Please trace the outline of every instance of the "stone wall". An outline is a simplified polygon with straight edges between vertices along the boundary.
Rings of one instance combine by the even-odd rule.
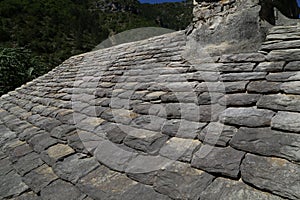
[[[300,38],[299,34],[300,26],[276,26],[270,29],[264,41],[258,51],[210,56],[182,32],[176,32],[132,43],[124,44],[72,57],[48,73],[30,82],[0,98],[0,198],[5,199],[98,200],[150,200],[157,199],[162,200],[181,199],[202,200],[221,199],[247,200],[260,199],[267,200],[300,199]],[[229,3],[226,10],[238,8]]]
[[[265,38],[267,31],[271,26],[267,22],[260,19],[259,15],[261,8],[258,0],[229,0],[227,1],[208,2],[204,1],[195,5],[193,13],[194,14],[193,25],[192,24],[189,30],[190,38],[197,41],[210,55],[219,55],[225,53],[232,53],[258,51],[261,43]]]

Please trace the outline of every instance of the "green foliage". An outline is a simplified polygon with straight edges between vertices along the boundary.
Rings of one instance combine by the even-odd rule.
[[[41,64],[41,70],[35,69],[36,75],[40,75],[56,66],[66,59],[73,55],[78,54],[92,50],[98,44],[110,36],[130,29],[142,27],[155,26],[178,30],[186,27],[191,19],[191,5],[188,6],[183,3],[174,3],[154,5],[141,4],[136,0],[65,0],[0,0],[0,46],[7,49],[14,48],[15,58],[14,63],[18,63],[15,60],[24,61],[25,52],[19,49],[23,47],[31,51],[31,57],[38,57]],[[9,81],[6,84],[10,85],[11,78],[4,77],[1,81],[5,85],[5,81]],[[16,52],[21,52],[23,57],[17,59]],[[23,69],[24,66],[17,68],[14,64],[11,69]],[[20,83],[28,80],[22,78],[14,87]],[[9,61],[4,62],[8,68]],[[22,71],[20,75],[26,73]]]
[[[31,80],[46,71],[43,71],[43,66],[39,62],[37,57],[32,57],[30,50],[23,48],[0,48],[0,95],[5,93],[21,85],[26,82]]]

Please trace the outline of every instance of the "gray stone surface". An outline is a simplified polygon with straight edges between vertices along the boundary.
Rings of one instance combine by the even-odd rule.
[[[3,199],[7,197],[16,196],[24,192],[30,188],[22,181],[22,179],[20,175],[19,175],[14,171],[12,171],[5,173],[4,174],[2,170],[0,172],[0,198],[4,198]],[[2,165],[5,164],[0,161]],[[11,170],[12,167],[13,166],[9,166]]]
[[[20,158],[14,165],[15,168],[19,174],[23,175],[40,166],[43,164],[43,161],[42,161],[37,153],[32,152],[32,153],[26,155]]]
[[[282,84],[280,88],[286,93],[289,94],[294,94],[299,95],[300,93],[300,81],[295,81],[291,82],[286,82]]]
[[[288,112],[279,111],[272,120],[271,126],[274,128],[282,130],[284,130],[299,133],[300,131],[300,113]]]
[[[215,199],[222,200],[249,200],[253,199],[262,200],[282,200],[283,198],[264,192],[255,189],[240,181],[236,181],[230,180],[223,178],[217,178],[208,187],[205,191],[201,193],[200,199],[207,200]]]
[[[45,188],[41,190],[41,198],[51,200],[66,200],[66,199],[70,200],[74,200],[83,199],[84,196],[86,196],[82,194],[78,188],[67,182],[61,181],[62,180],[57,180],[53,182]]]
[[[278,73],[271,73],[267,75],[266,79],[269,81],[280,82],[295,81],[299,81],[300,79],[300,72],[282,72]]]
[[[300,69],[300,61],[295,61],[294,62],[290,62],[283,68],[287,71],[299,71]]]
[[[241,171],[242,179],[246,182],[251,184],[258,188],[274,193],[287,198],[294,199],[300,199],[300,182],[299,178],[300,168],[298,164],[294,164],[287,161],[283,159],[270,157],[264,157],[258,156],[251,154],[247,154],[241,166]]]
[[[103,141],[105,142],[100,143],[97,148],[95,152],[95,156],[99,162],[105,165],[114,170],[119,171],[125,171],[125,170],[127,166],[128,162],[138,155],[137,153],[130,151],[125,150],[116,145],[111,142],[107,141]]]
[[[258,102],[257,103],[257,107],[262,108],[274,110],[289,111],[293,111],[300,112],[300,97],[296,95],[289,95],[281,94],[277,94],[275,95],[268,95],[262,96]]]
[[[159,154],[172,160],[177,160],[186,162],[190,162],[194,151],[198,148],[200,147],[200,141],[191,139],[186,139],[174,137],[166,141],[166,142],[161,149],[160,148]]]
[[[254,94],[226,94],[228,95],[224,95],[219,101],[219,102],[221,105],[232,106],[248,106],[255,105],[258,100],[260,97],[260,95]]]
[[[254,80],[261,80],[265,78],[267,74],[266,72],[245,72],[241,73],[234,73],[222,74],[220,78],[220,80],[225,81],[237,81]]]
[[[281,83],[279,82],[260,81],[251,81],[247,86],[247,91],[253,93],[253,92],[258,93],[277,93],[279,92],[281,87]]]
[[[223,148],[219,147],[213,147],[208,145],[204,145],[194,154],[191,165],[199,169],[204,170],[208,172],[221,174],[221,175],[230,177],[235,178],[237,178],[240,170],[240,164],[245,154],[244,152],[236,150],[230,147]]]
[[[185,164],[176,162],[159,171],[156,178],[154,182],[154,189],[159,192],[167,195],[173,199],[198,199],[201,192],[205,190],[208,185],[214,180],[214,176],[200,170],[195,169],[191,168],[188,164]]]
[[[77,186],[81,188],[81,190],[92,198],[95,199],[120,199],[122,194],[126,191],[130,189],[138,183],[134,181],[133,181],[124,175],[114,171],[109,170],[107,167],[102,166],[91,172],[82,178],[81,178],[77,184]]]
[[[122,126],[121,128],[125,133],[126,131],[127,135],[124,139],[124,144],[132,148],[148,153],[153,153],[157,152],[168,138],[167,136],[157,132],[141,129],[136,129],[132,127],[128,127]]]
[[[205,123],[193,122],[188,121],[186,120],[174,119],[172,120],[167,120],[163,125],[161,131],[162,133],[168,135],[172,137],[174,136],[178,137],[194,139],[197,135],[198,132],[206,125]]]
[[[136,184],[131,188],[123,193],[121,197],[121,199],[128,200],[141,200],[139,199],[148,200],[158,199],[161,200],[170,200],[169,196],[163,195],[155,191],[154,190],[152,187],[143,185],[141,184]]]
[[[209,123],[198,135],[199,140],[206,144],[218,146],[222,146],[223,147],[228,146],[228,144],[232,137],[237,131],[237,129],[236,128],[232,126],[228,126],[218,122],[211,122],[213,123]]]
[[[41,166],[35,169],[28,173],[23,177],[23,181],[36,193],[37,193],[42,189],[55,180],[58,179],[57,175],[53,172],[52,168],[44,164],[44,165]]]
[[[220,120],[226,124],[233,125],[243,126],[254,127],[269,126],[272,118],[275,113],[269,110],[252,108],[227,108],[220,116]]]
[[[53,167],[54,172],[60,177],[65,180],[69,182],[76,183],[79,179],[80,178],[84,176],[99,166],[99,164],[94,158],[90,158],[83,154],[76,154],[66,158],[61,162],[57,162]]]
[[[74,199],[78,200],[111,199],[252,199],[299,199],[299,107],[299,44],[299,25],[275,26],[268,31],[266,40],[258,51],[268,25],[257,17],[261,7],[256,0],[229,0],[231,1],[198,2],[194,9],[195,17],[186,36],[182,31],[71,57],[48,73],[0,97],[0,199]],[[230,30],[228,35],[225,30]]]
[[[241,127],[238,131],[233,137],[230,143],[231,146],[242,151],[250,152],[260,154],[260,155],[281,157],[293,161],[299,162],[300,160],[299,150],[300,146],[300,135],[298,134],[287,133],[279,131],[273,130],[270,128],[245,128]]]
[[[285,63],[286,62],[283,61],[279,62],[265,62],[259,63],[257,67],[255,67],[254,71],[260,72],[258,71],[264,72],[262,71],[269,72],[278,72],[282,71]]]
[[[272,61],[297,61],[299,59],[300,55],[300,49],[286,49],[282,50],[274,50],[270,52],[267,56],[267,60]]]

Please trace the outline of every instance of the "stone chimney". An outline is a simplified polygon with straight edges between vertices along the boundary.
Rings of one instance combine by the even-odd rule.
[[[196,41],[200,47],[203,47],[203,50],[211,56],[229,53],[251,52],[259,50],[261,44],[264,40],[267,32],[271,25],[265,21],[261,19],[259,15],[261,7],[259,0],[223,0],[219,1],[213,0],[208,0],[204,1],[199,1],[194,5],[193,16],[194,14],[193,24],[187,29],[188,39]]]

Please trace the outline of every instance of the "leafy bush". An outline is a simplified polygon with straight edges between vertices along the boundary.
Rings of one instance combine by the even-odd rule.
[[[43,67],[39,65],[38,58],[32,56],[30,51],[24,48],[0,48],[0,95],[1,95],[21,85],[26,82],[31,80],[36,77],[44,73]]]

